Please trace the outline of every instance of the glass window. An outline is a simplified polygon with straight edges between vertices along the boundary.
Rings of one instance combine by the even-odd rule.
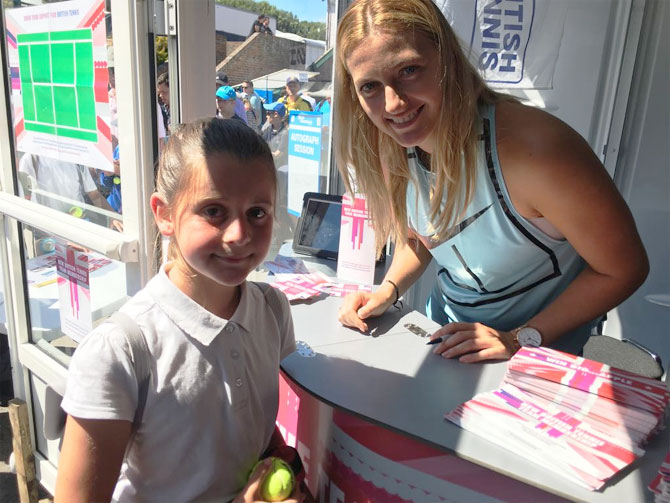
[[[122,205],[118,142],[118,127],[111,29],[111,13],[104,0],[86,0],[82,1],[21,2],[5,3],[4,17],[8,43],[6,47],[10,70],[11,109],[19,195],[45,206],[118,230],[122,230]]]
[[[25,249],[26,290],[29,301],[29,307],[31,340],[47,352],[61,359],[72,354],[76,345],[91,329],[121,306],[128,299],[126,283],[126,266],[121,262],[114,261],[76,245],[27,226],[22,226]]]
[[[252,13],[232,6],[236,2],[223,0],[216,3],[216,73],[214,77],[212,103],[217,116],[226,118],[239,117],[266,139],[273,154],[278,177],[277,224],[269,257],[274,257],[285,242],[292,241],[302,204],[304,192],[329,192],[330,155],[330,104],[332,93],[333,48],[327,34],[332,28],[329,23],[335,22],[335,2],[284,2],[283,10],[275,7]],[[232,87],[236,94],[230,95],[222,86]]]

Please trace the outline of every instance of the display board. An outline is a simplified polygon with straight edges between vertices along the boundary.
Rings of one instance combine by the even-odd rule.
[[[112,143],[108,86],[107,47],[105,21],[104,0],[74,0],[6,11],[8,50],[11,80],[14,131],[19,151],[98,168],[113,172]]]

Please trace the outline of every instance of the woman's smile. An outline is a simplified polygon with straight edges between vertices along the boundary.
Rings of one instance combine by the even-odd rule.
[[[421,34],[411,37],[401,34],[391,34],[375,32],[366,38],[364,43],[353,49],[346,59],[351,78],[360,104],[369,119],[383,132],[391,137],[400,145],[404,147],[418,146],[430,153],[433,148],[432,132],[440,120],[442,101],[441,73],[439,65],[439,56],[433,43]]]
[[[424,108],[423,104],[416,110],[402,116],[392,117],[387,118],[387,121],[390,121],[393,125],[393,127],[400,128],[407,127],[413,123],[414,119],[416,119]]]

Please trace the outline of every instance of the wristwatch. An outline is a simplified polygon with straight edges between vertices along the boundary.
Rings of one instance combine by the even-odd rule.
[[[538,347],[542,345],[543,339],[540,331],[532,327],[524,325],[512,331],[515,344],[520,347]]]

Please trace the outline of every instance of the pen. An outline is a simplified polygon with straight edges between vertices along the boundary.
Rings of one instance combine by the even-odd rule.
[[[426,345],[434,345],[443,342],[446,337],[441,337],[443,338],[438,338],[427,342]]]

